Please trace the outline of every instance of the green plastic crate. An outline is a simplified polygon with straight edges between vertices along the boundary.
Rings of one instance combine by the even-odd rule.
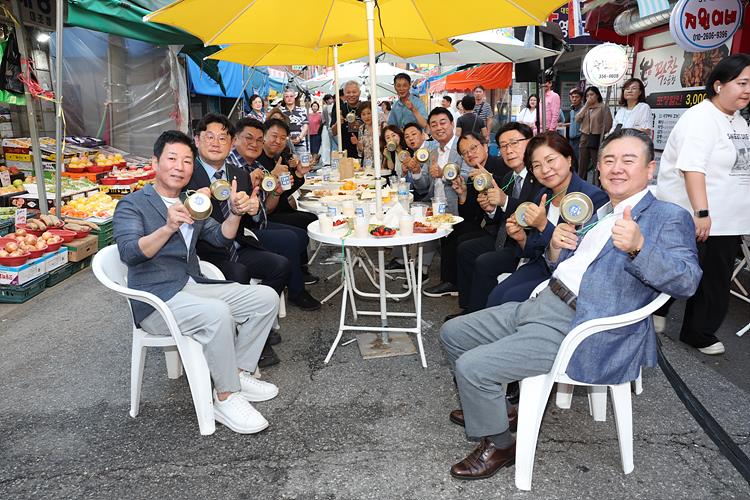
[[[10,233],[15,231],[14,223],[14,219],[6,219],[8,220],[0,221],[0,236],[4,236]]]
[[[93,258],[93,255],[78,262],[69,262],[68,265],[70,265],[72,269],[71,275],[76,273],[90,266]]]
[[[48,273],[46,284],[47,288],[51,287],[61,282],[65,279],[71,276],[74,272],[74,263],[68,263]]]
[[[46,272],[45,274],[20,286],[4,285],[0,285],[0,303],[23,303],[39,294],[45,289],[48,276]]]

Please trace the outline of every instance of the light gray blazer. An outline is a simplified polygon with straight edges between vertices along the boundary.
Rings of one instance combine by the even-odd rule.
[[[147,184],[143,189],[128,195],[117,204],[113,219],[114,237],[118,247],[120,258],[128,267],[128,287],[152,293],[164,301],[169,300],[184,287],[190,276],[195,282],[202,283],[217,282],[203,277],[200,271],[199,261],[195,249],[197,240],[202,239],[215,246],[223,247],[233,243],[222,235],[220,225],[211,217],[201,221],[195,221],[193,234],[189,252],[181,232],[177,230],[153,258],[148,259],[143,253],[137,243],[140,238],[154,232],[165,224],[167,217],[167,207],[152,185]],[[143,302],[131,301],[134,318],[137,325],[155,310]]]

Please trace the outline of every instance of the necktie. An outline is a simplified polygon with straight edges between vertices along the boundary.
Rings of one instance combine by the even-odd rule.
[[[521,192],[523,185],[523,179],[519,174],[513,173],[514,178],[514,182],[513,191],[512,197],[518,199],[516,198],[520,198]]]
[[[233,240],[228,249],[229,253],[229,260],[232,262],[238,262],[238,257],[234,242]],[[228,201],[224,199],[220,204],[223,216],[225,220],[227,219],[230,214],[230,209]],[[217,170],[214,174],[214,179],[219,180],[223,178],[223,170]]]

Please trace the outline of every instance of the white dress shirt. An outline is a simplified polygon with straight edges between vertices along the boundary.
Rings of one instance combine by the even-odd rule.
[[[571,292],[578,295],[582,278],[586,270],[603,249],[612,234],[612,229],[617,220],[621,220],[624,209],[628,206],[634,207],[650,190],[645,189],[619,203],[614,209],[611,215],[598,215],[608,213],[612,205],[608,203],[597,211],[598,221],[583,237],[573,255],[558,265],[552,276],[562,282]]]

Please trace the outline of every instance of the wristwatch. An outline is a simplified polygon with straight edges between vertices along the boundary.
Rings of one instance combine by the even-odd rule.
[[[698,210],[694,211],[694,215],[698,218],[705,218],[709,216],[709,210],[707,209],[701,209],[703,210]]]

